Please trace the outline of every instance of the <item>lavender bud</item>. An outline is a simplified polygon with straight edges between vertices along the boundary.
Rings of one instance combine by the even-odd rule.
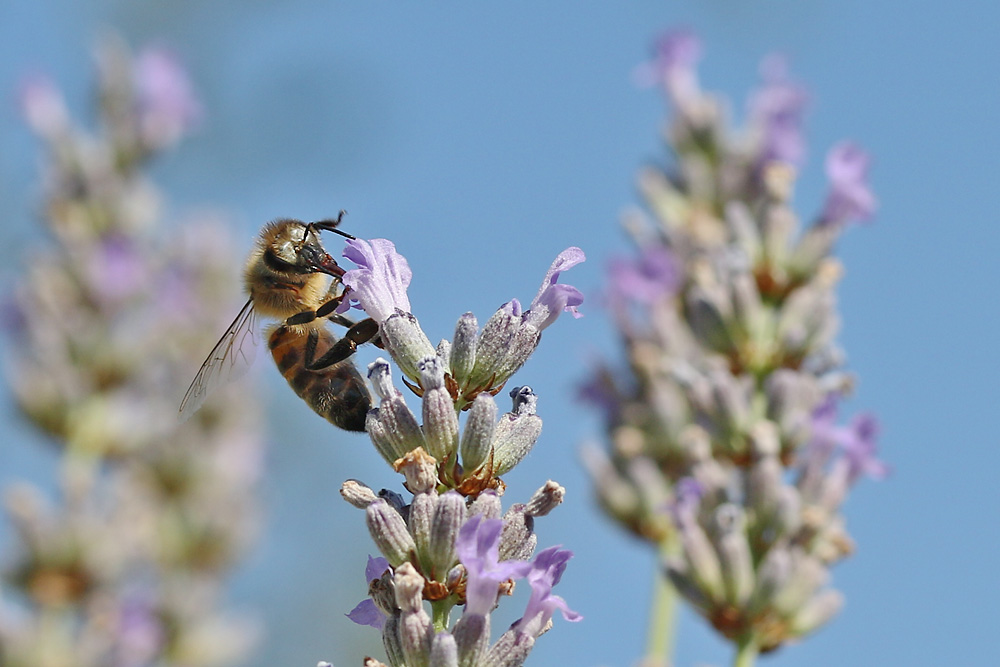
[[[413,315],[397,309],[395,313],[389,316],[380,326],[380,332],[385,348],[396,363],[402,373],[414,381],[419,381],[420,375],[419,365],[420,361],[429,357],[435,356],[436,352],[426,335],[421,329],[417,320]]]
[[[368,377],[374,389],[376,396],[383,400],[394,396],[398,393],[392,382],[390,365],[388,361],[381,357],[379,357],[368,366]]]
[[[374,580],[369,583],[369,595],[375,604],[377,608],[387,616],[391,616],[399,611],[396,602],[396,597],[394,579],[394,574],[391,568],[385,570],[379,579]]]
[[[415,544],[416,551],[422,571],[429,574],[431,560],[430,556],[432,535],[432,523],[434,514],[439,498],[435,493],[424,493],[415,495],[411,504],[407,523]]]
[[[474,516],[480,513],[486,519],[496,519],[500,518],[502,509],[499,496],[496,491],[490,490],[486,490],[480,494],[468,507],[468,516]]]
[[[722,354],[734,351],[736,347],[727,324],[727,312],[729,308],[724,307],[722,299],[713,295],[702,286],[696,285],[689,290],[685,300],[686,317],[696,337],[707,347]]]
[[[443,371],[445,375],[451,374],[450,364],[451,350],[451,342],[446,339],[441,339],[435,349],[436,355],[442,366]]]
[[[512,630],[507,630],[490,649],[483,663],[483,667],[519,667],[523,664],[533,647],[535,639],[531,634],[519,633]]]
[[[668,558],[664,564],[666,575],[677,590],[688,602],[704,613],[710,612],[714,605],[713,601],[704,593],[692,576],[690,568],[682,558]]]
[[[475,364],[478,335],[478,323],[476,318],[470,311],[461,316],[457,322],[451,348],[450,361],[452,376],[460,386],[465,386]]]
[[[450,491],[439,497],[432,520],[428,553],[431,567],[430,572],[433,576],[444,575],[456,562],[455,546],[459,531],[466,518],[466,509],[464,499],[460,494],[454,491]]]
[[[432,641],[430,656],[429,667],[459,667],[458,656],[458,650],[455,638],[447,632],[440,632],[435,635]]]
[[[472,388],[493,386],[499,384],[497,380],[498,372],[506,357],[511,353],[513,340],[516,332],[522,325],[521,308],[516,299],[503,305],[485,324],[477,342],[475,350],[475,363],[468,377],[467,385]]]
[[[416,546],[403,519],[398,512],[383,500],[372,502],[366,509],[366,520],[372,538],[383,555],[393,567],[397,567],[408,560],[410,554],[415,552]]]
[[[533,552],[537,544],[537,537],[533,532],[533,518],[525,514],[525,504],[515,504],[510,507],[503,517],[503,527],[500,539],[499,550],[499,557],[500,561],[513,560],[528,560]]]
[[[418,447],[428,448],[417,419],[406,404],[402,395],[397,389],[393,394],[383,399],[378,409],[370,411],[367,423],[369,435],[378,450],[391,465],[399,458]]]
[[[530,451],[540,434],[542,426],[542,420],[535,413],[537,398],[529,387],[517,387],[511,393],[514,403],[513,411],[502,416],[496,429],[493,442],[494,458],[497,475],[502,475],[518,464]]]
[[[690,568],[690,573],[697,585],[707,597],[716,602],[723,600],[723,586],[721,569],[718,557],[702,527],[697,523],[693,516],[688,516],[678,523],[677,527],[684,555]]]
[[[565,488],[552,480],[548,480],[545,485],[536,492],[529,501],[525,509],[525,514],[532,517],[544,516],[548,514],[556,507],[563,502],[565,494]]]
[[[479,614],[463,613],[455,625],[453,634],[458,650],[459,664],[463,667],[478,667],[487,648],[489,642],[490,628],[490,617]]]
[[[423,402],[423,430],[428,452],[439,461],[444,462],[452,458],[457,451],[458,443],[459,424],[453,401],[444,384],[444,374],[441,361],[434,355],[421,360],[418,366],[420,371],[421,385],[424,389]]]
[[[821,587],[828,581],[829,577],[828,571],[819,560],[799,552],[793,552],[793,566],[785,585],[776,592],[772,601],[772,606],[784,616],[790,616],[797,612],[814,594]]]
[[[719,557],[725,591],[726,601],[735,606],[741,607],[748,599],[753,590],[754,582],[752,559],[745,532],[745,519],[742,508],[732,503],[726,503],[717,508],[714,515],[716,534],[715,544]]]
[[[425,580],[410,562],[406,562],[395,569],[393,580],[395,589],[397,606],[404,614],[417,612],[423,609],[422,602],[422,596]]]
[[[833,590],[825,590],[814,596],[799,609],[792,617],[789,622],[791,636],[802,636],[810,633],[827,623],[839,612],[844,603],[844,597],[840,592]]]
[[[746,608],[748,614],[756,614],[770,607],[777,592],[784,587],[790,576],[792,569],[792,554],[784,547],[773,547],[764,558],[758,570],[756,585]]]
[[[341,491],[341,495],[347,502],[360,509],[364,509],[377,500],[377,496],[371,488],[356,480],[347,480],[342,484]]]
[[[383,643],[390,665],[394,666],[407,664],[402,645],[400,635],[400,613],[395,613],[387,618],[386,622],[383,628]]]
[[[497,414],[498,409],[493,397],[484,392],[478,395],[472,405],[462,436],[460,449],[462,465],[467,472],[474,472],[489,458],[496,428]]]
[[[434,635],[431,620],[423,607],[422,596],[425,580],[408,561],[397,568],[394,576],[397,604],[401,610],[399,630],[400,642],[408,665],[418,665],[424,667],[429,667],[430,646]]]

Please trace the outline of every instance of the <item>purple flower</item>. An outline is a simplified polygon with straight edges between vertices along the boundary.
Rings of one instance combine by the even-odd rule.
[[[639,85],[646,86],[661,84],[675,104],[680,106],[698,96],[699,88],[695,66],[701,58],[702,50],[700,41],[692,31],[685,29],[677,29],[663,33],[654,43],[654,55],[651,61],[642,64],[634,71],[634,78]]]
[[[405,258],[397,253],[392,242],[385,239],[374,239],[370,241],[352,239],[347,241],[343,255],[359,267],[346,273],[341,280],[350,288],[349,299],[344,300],[337,312],[344,312],[351,302],[357,302],[366,313],[380,323],[384,321],[398,309],[408,313],[411,309],[406,291],[412,277],[412,272]]]
[[[570,247],[560,253],[551,265],[538,292],[524,316],[526,322],[533,324],[540,332],[553,323],[564,310],[569,312],[576,318],[583,316],[576,309],[583,301],[583,295],[578,289],[569,285],[556,283],[560,273],[584,261],[586,256],[579,247]],[[512,306],[516,313],[520,308],[520,304],[514,299]]]
[[[883,479],[890,473],[890,466],[876,458],[877,444],[877,438],[880,428],[876,417],[868,412],[854,418],[849,428],[845,429],[846,434],[842,442],[843,453],[848,466],[848,483],[853,484],[864,474],[874,479]]]
[[[582,615],[570,609],[563,598],[552,594],[552,590],[559,582],[569,560],[573,555],[571,551],[562,550],[558,547],[551,547],[538,553],[531,563],[531,569],[527,572],[526,577],[532,590],[524,615],[513,625],[517,631],[537,638],[544,630],[557,609],[561,611],[564,619],[571,622],[582,621]]]
[[[761,74],[765,84],[750,99],[750,114],[761,135],[761,144],[757,158],[758,164],[778,161],[796,165],[801,164],[805,153],[805,141],[802,134],[803,113],[808,102],[808,95],[804,88],[790,80],[787,73],[787,64],[782,56],[773,55],[764,59],[761,66]]]
[[[43,136],[52,136],[64,131],[69,127],[69,117],[62,94],[51,79],[46,75],[37,73],[28,76],[21,82],[18,94],[18,100],[21,112],[30,127]]]
[[[812,437],[805,458],[805,470],[814,480],[839,447],[843,455],[839,465],[846,466],[846,476],[847,487],[853,484],[865,473],[874,479],[882,479],[888,474],[889,468],[885,463],[876,459],[877,441],[879,426],[875,416],[868,413],[855,417],[849,426],[836,426],[838,394],[830,394],[814,412],[812,420]]]
[[[629,299],[644,304],[652,304],[665,295],[675,292],[680,280],[680,270],[672,253],[664,247],[656,245],[643,248],[638,258],[616,258],[610,263],[608,271],[612,299]]]
[[[365,598],[350,612],[346,616],[356,624],[370,626],[381,630],[385,624],[386,616],[375,604],[371,598]],[[388,561],[382,557],[375,558],[369,555],[365,572],[366,580],[369,584],[374,581],[379,579],[389,566]]]
[[[198,123],[202,115],[202,110],[187,74],[174,53],[162,47],[147,47],[138,54],[133,71],[140,131],[145,144],[153,148],[162,148],[173,144]]]
[[[677,525],[686,525],[689,521],[693,521],[705,491],[705,487],[693,477],[686,477],[679,480],[674,489],[674,500],[668,504],[668,509]]]
[[[869,155],[857,145],[849,142],[842,142],[832,147],[828,154],[826,161],[826,172],[830,183],[830,187],[821,217],[822,222],[829,224],[837,224],[870,219],[876,209],[877,201],[868,184]]]
[[[499,541],[503,526],[501,519],[484,519],[482,515],[475,515],[466,521],[460,530],[456,543],[456,552],[467,573],[466,600],[466,613],[484,615],[489,614],[496,603],[499,584],[505,580],[523,578],[532,569],[532,564],[525,561],[499,561]]]

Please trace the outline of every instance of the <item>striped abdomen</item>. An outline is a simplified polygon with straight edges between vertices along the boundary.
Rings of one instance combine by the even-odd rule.
[[[339,362],[326,368],[313,371],[306,369],[304,365],[305,350],[308,334],[299,328],[279,326],[271,333],[268,344],[276,365],[291,387],[313,410],[339,428],[351,431],[364,431],[366,414],[371,407],[371,398],[364,378],[350,359]],[[314,358],[319,358],[336,342],[336,338],[326,327],[316,329],[319,336]]]

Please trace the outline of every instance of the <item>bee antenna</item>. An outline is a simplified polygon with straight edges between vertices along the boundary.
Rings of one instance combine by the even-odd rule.
[[[339,213],[336,219],[330,219],[322,220],[311,223],[309,226],[314,228],[333,232],[349,239],[355,240],[357,237],[337,229],[343,218],[347,213],[343,208]]]

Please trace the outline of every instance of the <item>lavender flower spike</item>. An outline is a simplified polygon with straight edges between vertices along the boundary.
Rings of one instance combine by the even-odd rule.
[[[343,256],[357,265],[357,269],[347,271],[343,277],[343,283],[350,288],[350,300],[357,302],[367,314],[381,324],[398,310],[410,313],[410,305],[406,291],[412,278],[412,272],[405,258],[396,252],[394,244],[386,239],[374,239],[370,241],[352,239],[347,241]],[[338,310],[343,313],[348,307],[346,300]]]
[[[535,326],[540,331],[552,324],[563,310],[571,313],[576,319],[583,316],[575,308],[583,303],[583,295],[576,287],[557,283],[560,273],[586,260],[584,252],[579,247],[570,247],[559,254],[551,265],[539,290],[525,315],[525,321]]]

